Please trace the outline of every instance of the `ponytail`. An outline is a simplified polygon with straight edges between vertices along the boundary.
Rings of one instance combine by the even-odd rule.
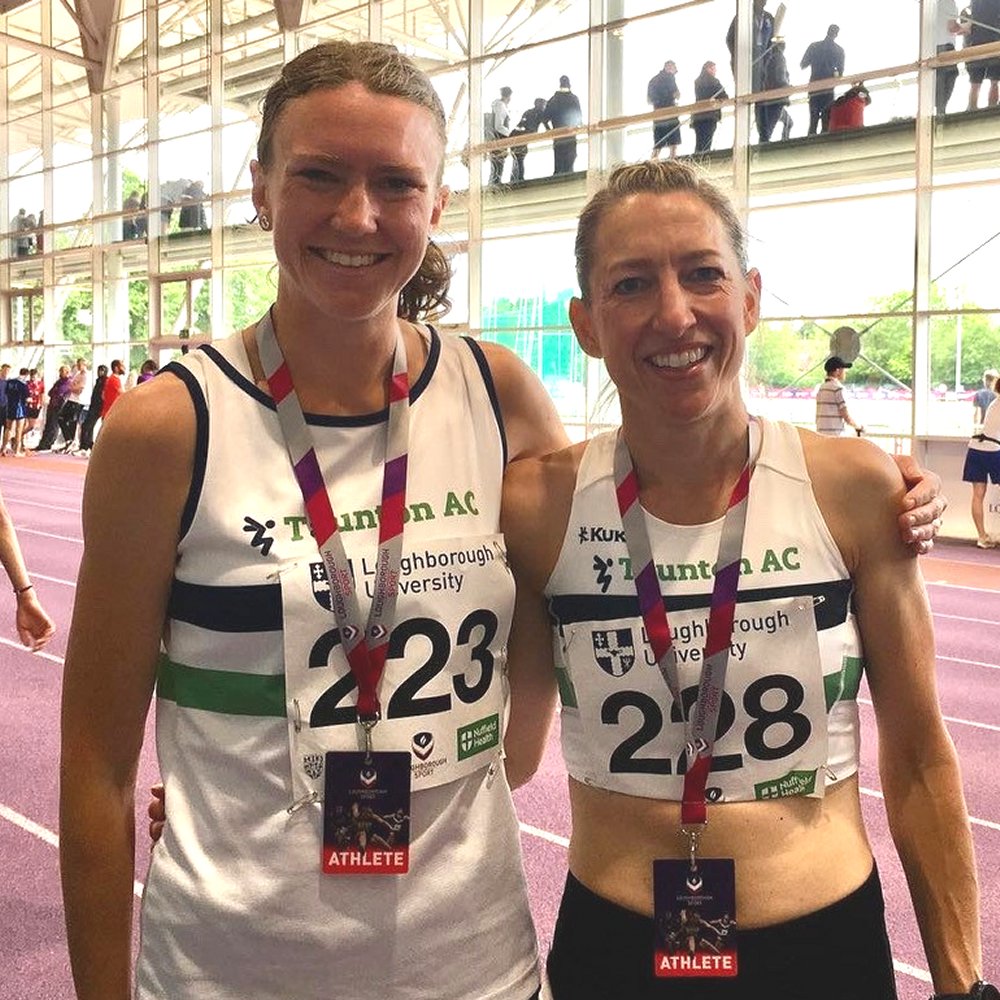
[[[398,301],[397,314],[400,318],[413,321],[435,314],[446,312],[451,303],[448,294],[452,273],[449,261],[442,250],[433,240],[429,239],[423,260],[418,270],[400,292]]]

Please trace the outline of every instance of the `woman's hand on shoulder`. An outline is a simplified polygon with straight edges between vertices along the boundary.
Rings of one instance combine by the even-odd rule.
[[[894,455],[894,459],[908,491],[902,500],[902,510],[898,517],[900,536],[909,547],[914,555],[925,554],[933,549],[934,539],[942,524],[941,518],[949,500],[941,493],[941,479],[936,473],[922,468],[912,456]]]
[[[496,388],[507,437],[510,461],[550,453],[566,446],[569,442],[553,402],[538,377],[510,350],[493,342],[479,341],[491,370]]]
[[[829,438],[805,430],[801,434],[813,490],[824,518],[840,548],[849,569],[853,573],[862,560],[876,549],[884,556],[908,557],[911,553],[899,529],[898,519],[904,506],[905,486],[898,466],[888,454],[871,442],[847,438]]]

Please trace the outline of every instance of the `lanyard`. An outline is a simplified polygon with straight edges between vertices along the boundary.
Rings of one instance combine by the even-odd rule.
[[[757,424],[751,423],[751,437],[748,462],[741,473],[727,504],[714,573],[714,583],[696,707],[685,725],[686,744],[685,749],[686,764],[681,811],[682,826],[704,825],[707,821],[705,789],[711,765],[717,726],[730,650],[746,517],[749,486],[755,449],[754,434]],[[640,612],[660,671],[677,706],[683,711],[676,652],[659,585],[644,513],[640,504],[637,477],[623,434],[620,428],[615,447],[614,468],[617,500],[634,577]]]
[[[362,630],[360,610],[353,578],[327,488],[319,464],[312,435],[302,411],[289,370],[278,343],[269,311],[256,326],[256,338],[261,362],[276,409],[282,435],[304,502],[307,517],[326,571],[330,589],[332,609],[340,632],[341,643],[358,687],[357,716],[366,733],[366,744],[370,750],[371,732],[380,717],[378,688],[385,666],[389,635],[395,613],[401,558],[407,463],[409,416],[409,382],[405,347],[401,330],[397,332],[392,374],[387,382],[389,401],[386,454],[384,463],[377,558],[373,598],[366,626]]]

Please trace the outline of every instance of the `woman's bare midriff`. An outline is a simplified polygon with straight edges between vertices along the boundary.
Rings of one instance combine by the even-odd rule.
[[[743,928],[768,926],[802,916],[844,898],[862,884],[871,872],[872,856],[862,822],[856,775],[829,789],[824,798],[791,797],[777,800],[708,805],[708,824],[701,837],[699,855],[708,858],[735,859],[738,921]],[[658,858],[686,858],[688,845],[680,830],[680,803],[635,797],[590,786],[569,779],[574,831],[569,850],[569,868],[577,879],[600,896],[636,912],[652,915],[652,861]]]

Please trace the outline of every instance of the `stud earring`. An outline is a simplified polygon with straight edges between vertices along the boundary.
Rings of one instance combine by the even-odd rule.
[[[258,219],[260,228],[264,231],[270,231],[272,227],[272,224],[269,216],[264,213],[259,213]]]

